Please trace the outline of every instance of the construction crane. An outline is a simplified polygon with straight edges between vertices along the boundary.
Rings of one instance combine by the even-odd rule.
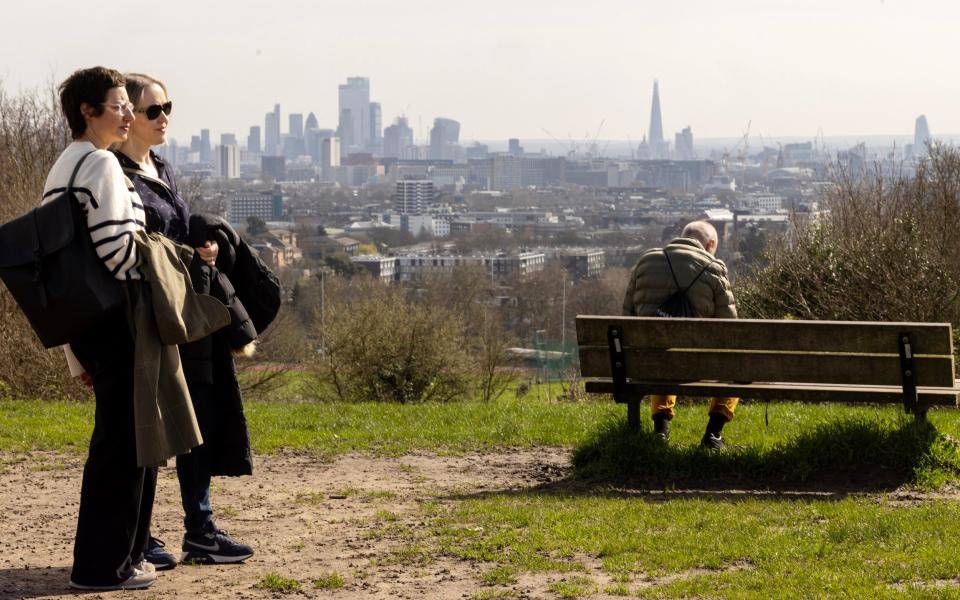
[[[732,148],[723,152],[721,161],[721,165],[725,175],[730,167],[730,158],[733,153],[739,149],[736,155],[737,159],[743,167],[745,172],[745,163],[749,145],[749,136],[752,120],[750,120],[742,137],[734,144]]]
[[[562,142],[558,139],[547,129],[542,127],[541,129],[551,138],[559,145],[564,149],[565,155],[569,153],[572,150],[569,148]]]

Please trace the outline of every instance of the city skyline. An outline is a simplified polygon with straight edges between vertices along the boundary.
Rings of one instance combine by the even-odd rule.
[[[15,27],[0,43],[0,52],[18,59],[0,65],[0,78],[7,93],[60,81],[75,68],[103,64],[124,70],[149,72],[166,81],[176,106],[170,133],[181,141],[203,128],[244,136],[251,125],[263,125],[263,113],[279,102],[287,113],[316,114],[320,127],[336,129],[339,121],[337,87],[350,77],[367,77],[385,128],[403,113],[419,143],[425,143],[435,117],[460,121],[462,140],[546,139],[545,129],[561,139],[591,138],[602,120],[601,139],[640,141],[649,128],[650,82],[659,78],[664,139],[668,141],[689,124],[697,139],[737,137],[751,121],[754,132],[770,137],[910,135],[916,116],[925,114],[935,135],[960,133],[960,80],[944,75],[940,62],[951,55],[952,25],[960,20],[960,6],[943,1],[912,4],[899,0],[859,0],[839,6],[826,0],[786,1],[774,6],[758,0],[736,0],[720,5],[697,0],[678,7],[611,1],[591,9],[586,20],[582,4],[562,1],[544,7],[493,0],[484,14],[432,0],[398,5],[378,0],[355,4],[335,2],[320,8],[300,2],[236,3],[230,10],[173,0],[147,25],[121,11],[105,12],[79,35],[72,17],[52,0],[42,0],[8,10],[12,22],[44,24],[43,36],[33,26]]]

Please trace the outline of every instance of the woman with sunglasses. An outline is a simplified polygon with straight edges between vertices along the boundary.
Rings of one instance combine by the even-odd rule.
[[[83,590],[137,589],[150,586],[157,578],[153,566],[142,560],[142,547],[147,536],[154,495],[154,479],[137,462],[134,414],[134,344],[126,317],[126,309],[122,307],[104,316],[98,327],[65,346],[70,372],[94,390],[96,406],[93,433],[84,467],[70,587]],[[104,266],[120,281],[141,279],[134,234],[143,228],[143,206],[108,147],[126,140],[134,117],[122,74],[112,69],[97,67],[75,71],[59,86],[60,102],[73,139],[50,169],[44,188],[44,203],[62,194],[76,172],[72,190],[84,213],[91,239]]]
[[[252,548],[235,540],[214,524],[210,498],[211,475],[250,474],[248,436],[245,429],[230,437],[247,441],[246,447],[224,447],[215,442],[222,438],[217,407],[222,393],[239,393],[229,347],[239,336],[241,346],[256,337],[255,331],[245,330],[234,336],[236,327],[230,326],[228,332],[218,332],[208,337],[180,347],[181,362],[205,444],[176,459],[186,533],[183,540],[181,561],[205,564],[241,562],[254,554]],[[243,323],[232,300],[232,287],[215,268],[220,250],[215,239],[198,239],[198,231],[192,231],[190,209],[179,193],[172,169],[150,147],[165,144],[173,105],[162,82],[148,75],[132,73],[126,75],[126,90],[134,107],[135,118],[127,138],[114,152],[144,203],[147,232],[158,232],[177,242],[194,246],[196,251],[190,270],[196,292],[219,296],[223,288],[230,288],[227,297],[220,297],[231,311],[235,323]],[[164,549],[164,542],[147,535],[144,557],[159,569],[173,568],[177,563],[176,558]]]

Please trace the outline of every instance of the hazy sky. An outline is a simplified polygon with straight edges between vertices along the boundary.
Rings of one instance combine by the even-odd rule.
[[[203,127],[245,138],[249,125],[263,125],[263,115],[277,102],[282,103],[284,132],[289,112],[315,113],[322,127],[336,127],[338,84],[355,75],[371,77],[371,99],[382,102],[384,127],[402,112],[425,137],[435,116],[459,119],[462,139],[545,138],[544,127],[560,139],[593,137],[602,119],[606,121],[599,139],[638,139],[647,131],[653,79],[660,80],[664,131],[668,138],[688,124],[699,138],[739,135],[751,119],[753,136],[813,136],[822,128],[824,135],[912,134],[915,117],[926,113],[933,135],[960,132],[960,81],[956,41],[960,24],[960,2],[945,0],[691,0],[680,2],[640,0],[485,0],[476,3],[451,0],[332,0],[97,2],[32,0],[5,4],[0,49],[0,77],[7,92],[60,80],[74,69],[97,64],[151,73],[166,81],[176,106],[172,134],[183,141]]]

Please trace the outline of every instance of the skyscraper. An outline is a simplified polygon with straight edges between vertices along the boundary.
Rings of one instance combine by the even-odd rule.
[[[689,126],[675,135],[675,160],[693,160],[695,156],[693,144],[693,136],[691,127]]]
[[[237,145],[236,135],[232,133],[221,133],[220,140],[220,145]]]
[[[249,152],[259,154],[261,151],[261,128],[258,126],[251,126],[249,132],[247,140],[247,149]]]
[[[306,153],[310,156],[313,163],[318,164],[321,162],[322,148],[322,144],[325,139],[336,137],[336,132],[330,129],[308,128],[305,133],[305,143]],[[339,153],[337,158],[339,162]]]
[[[215,177],[222,179],[235,179],[239,177],[239,151],[236,143],[217,145],[215,156]]]
[[[210,162],[212,159],[212,150],[210,138],[210,129],[201,129],[200,136],[200,158],[201,162]]]
[[[281,154],[280,139],[280,119],[281,113],[279,104],[275,104],[274,111],[265,114],[265,123],[264,132],[265,138],[264,143],[263,154],[271,156],[276,156]]]
[[[291,113],[289,116],[289,135],[295,137],[303,137],[303,132],[304,128],[303,121],[303,115],[300,113]]]
[[[349,153],[349,145],[347,140],[354,140],[355,136],[353,115],[351,110],[343,108],[340,112],[339,124],[337,130],[337,137],[341,140],[340,147],[341,155],[344,156]]]
[[[365,148],[370,138],[370,93],[369,78],[363,77],[349,77],[346,84],[339,84],[339,110],[340,120],[338,129],[340,134],[343,153],[362,152]]]
[[[430,155],[431,160],[449,160],[456,158],[456,149],[459,139],[460,123],[452,119],[444,118],[435,118],[434,125],[431,130]]]
[[[340,166],[340,140],[336,137],[328,137],[321,140],[321,154],[320,165],[325,168],[332,167],[336,167]]]
[[[928,146],[931,140],[931,136],[925,115],[920,115],[915,122],[914,144],[913,151],[914,155],[919,156],[926,156],[928,153]]]
[[[407,117],[398,117],[393,124],[385,128],[383,140],[383,156],[391,158],[403,158],[405,150],[414,144],[413,131],[409,126]]]
[[[371,102],[369,105],[370,134],[367,146],[372,153],[379,154],[382,150],[382,133],[383,129],[382,125],[381,106],[379,102]]]
[[[652,159],[660,159],[667,158],[665,145],[663,135],[663,129],[660,104],[658,80],[654,82],[648,141],[649,146]]]
[[[304,127],[306,132],[312,129],[318,129],[319,127],[317,118],[313,112],[310,112],[306,120]]]

